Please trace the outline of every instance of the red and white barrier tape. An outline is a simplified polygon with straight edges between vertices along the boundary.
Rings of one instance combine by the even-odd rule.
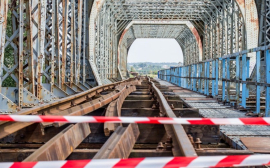
[[[75,168],[73,167],[80,168],[136,168],[165,168],[188,167],[186,168],[193,167],[191,168],[198,167],[228,167],[251,166],[255,166],[270,165],[270,155],[237,155],[235,156],[212,156],[190,157],[171,157],[149,158],[143,158],[121,159],[103,159],[91,160],[57,161],[48,161],[32,162],[28,162],[0,163],[0,168],[43,168]]]
[[[31,115],[0,115],[0,121],[5,121],[28,122],[51,122],[74,123],[102,123],[106,122],[115,123],[132,123],[155,124],[176,124],[197,125],[270,125],[270,118],[265,117],[263,118],[178,118],[156,117],[114,117],[92,116],[51,116]]]

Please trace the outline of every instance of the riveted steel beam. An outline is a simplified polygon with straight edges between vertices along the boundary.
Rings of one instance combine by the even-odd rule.
[[[90,128],[88,123],[79,123],[77,124],[68,126],[68,127],[58,134],[45,144],[25,159],[24,162],[39,161],[44,161],[61,160],[65,160],[74,150],[87,136],[91,133]]]
[[[111,136],[102,147],[94,157],[93,159],[100,159],[119,158],[128,158],[139,135],[140,134],[139,129],[137,124],[130,124],[126,127],[119,126]]]

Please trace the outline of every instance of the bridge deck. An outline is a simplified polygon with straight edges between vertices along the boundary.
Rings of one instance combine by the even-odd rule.
[[[168,86],[169,88],[173,90],[174,94],[179,96],[183,100],[185,105],[189,108],[197,108],[201,116],[205,118],[243,118],[247,117],[243,111],[236,110],[231,107],[220,104],[217,100],[213,98],[209,98],[204,95],[195,92],[187,89],[185,89],[170,83],[159,79],[155,79],[162,85]],[[241,140],[241,138],[246,137],[270,137],[270,126],[243,126],[227,125],[225,126],[220,126],[220,135],[222,139],[232,147],[236,149],[244,149],[244,150],[248,149]],[[255,145],[262,142],[260,141],[256,143],[256,141],[252,143]],[[261,144],[262,146],[267,144]]]

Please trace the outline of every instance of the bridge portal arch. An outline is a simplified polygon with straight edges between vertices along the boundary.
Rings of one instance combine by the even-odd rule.
[[[188,63],[194,61],[193,57],[199,57],[196,61],[200,61],[218,57],[245,49],[258,46],[258,37],[259,31],[258,24],[259,22],[257,12],[256,4],[254,0],[207,0],[203,2],[199,0],[190,2],[184,1],[160,1],[160,2],[148,0],[142,1],[137,1],[127,0],[123,1],[115,0],[95,0],[91,12],[89,26],[89,49],[91,65],[96,69],[96,75],[100,80],[100,84],[102,79],[111,78],[119,76],[125,76],[123,72],[125,68],[121,68],[125,62],[120,61],[122,56],[121,51],[125,52],[122,43],[125,35],[133,25],[138,25],[139,22],[150,25],[155,25],[165,24],[172,25],[176,22],[183,22],[189,29],[195,38],[199,51],[196,56],[191,57],[184,62]],[[180,40],[177,40],[184,51],[185,55],[193,49],[186,49],[185,45],[181,44]],[[105,63],[108,59],[113,65]],[[113,49],[109,52],[108,45]],[[194,55],[193,51],[190,55]]]

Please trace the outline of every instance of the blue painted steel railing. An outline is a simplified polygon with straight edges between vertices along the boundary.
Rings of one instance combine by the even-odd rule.
[[[205,61],[194,64],[187,65],[178,67],[171,67],[170,69],[160,70],[159,73],[159,78],[175,84],[181,87],[185,88],[207,95],[211,95],[215,97],[220,97],[222,101],[227,103],[236,104],[244,108],[250,108],[247,105],[247,100],[250,96],[249,89],[248,85],[255,86],[256,94],[256,107],[253,111],[258,114],[264,112],[266,117],[270,116],[270,46],[265,46],[247,50],[218,58]],[[250,58],[248,57],[249,53],[256,53],[256,62],[254,70],[256,75],[252,81],[249,75]],[[261,97],[265,97],[265,108],[262,107]],[[261,59],[263,55],[265,60],[265,64],[263,67],[262,65]],[[233,71],[235,73],[235,77],[233,80],[230,76]],[[232,84],[235,89],[235,93],[233,94],[231,89]],[[266,79],[260,79],[264,72]],[[232,60],[235,64],[235,67],[231,67]],[[221,89],[221,93],[219,93],[219,85]],[[265,92],[262,92],[262,88],[265,88]]]

